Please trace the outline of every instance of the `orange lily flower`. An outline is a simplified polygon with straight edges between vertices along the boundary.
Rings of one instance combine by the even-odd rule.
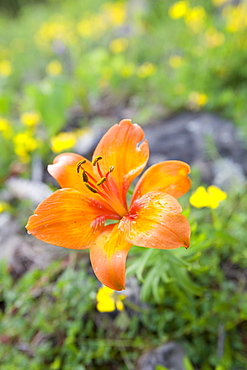
[[[142,171],[147,163],[149,156],[149,149],[147,140],[142,141],[144,137],[144,132],[138,124],[131,124],[131,120],[123,120],[108,130],[99,143],[94,153],[92,163],[76,153],[64,153],[57,156],[53,164],[48,166],[48,171],[58,182],[62,188],[56,191],[39,205],[29,220],[26,227],[29,233],[41,240],[62,247],[74,249],[83,249],[90,248],[90,258],[94,272],[102,284],[114,290],[123,290],[125,286],[125,266],[127,254],[132,245],[143,247],[163,249],[171,249],[183,246],[189,248],[190,229],[187,219],[181,213],[181,207],[176,199],[185,194],[190,189],[190,181],[187,175],[190,171],[189,165],[180,161],[167,161],[156,164],[147,169],[137,183],[129,207],[126,198],[127,192],[132,182]]]

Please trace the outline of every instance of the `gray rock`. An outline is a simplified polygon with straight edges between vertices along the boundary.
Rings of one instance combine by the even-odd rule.
[[[184,359],[184,352],[181,346],[174,342],[169,342],[154,349],[153,349],[146,352],[139,358],[138,363],[138,370],[155,370],[157,365],[163,366],[170,370],[185,370],[183,363]]]
[[[44,183],[40,181],[33,181],[25,179],[13,177],[10,177],[6,182],[6,190],[10,198],[16,198],[21,200],[28,199],[33,202],[34,205],[38,205],[41,202],[47,197],[52,194],[52,190]]]
[[[214,177],[213,183],[220,188],[221,188],[227,191],[231,189],[232,188],[238,188],[239,190],[243,190],[245,186],[246,182],[246,178],[244,174],[242,166],[238,163],[234,162],[231,158],[222,158],[217,160],[216,160],[213,165]]]
[[[230,122],[215,115],[202,112],[195,113],[191,112],[185,112],[144,127],[145,134],[150,146],[150,157],[148,165],[167,160],[182,160],[199,169],[202,176],[202,181],[211,184],[215,182],[220,186],[221,182],[226,186],[231,184],[230,179],[234,169],[235,183],[243,183],[247,175],[247,151],[246,146],[235,126]],[[90,145],[77,145],[77,152],[90,159],[96,146],[103,134],[107,131],[108,127],[95,125],[92,128],[90,136]]]
[[[224,175],[225,178],[231,176],[231,172],[235,165],[235,174],[241,183],[247,174],[247,150],[245,144],[241,139],[235,126],[231,123],[214,115],[206,113],[184,113],[165,120],[157,125],[147,127],[145,130],[146,136],[149,142],[151,153],[149,164],[152,164],[158,161],[174,159],[184,161],[199,168],[202,175],[202,180],[208,183],[214,183],[215,176],[218,177],[217,181],[219,182],[219,175],[223,170],[225,174],[228,167],[228,176]],[[221,167],[215,163],[222,163],[222,159],[232,165]]]
[[[34,268],[43,268],[51,263],[51,261],[64,258],[72,252],[65,248],[60,248],[43,242],[30,235],[25,234],[23,227],[19,224],[18,220],[14,218],[7,212],[0,213],[0,261],[5,260],[13,272],[18,276],[25,272],[27,269]]]
[[[9,261],[12,260],[14,254],[16,249],[20,244],[20,225],[14,220],[13,219],[9,213],[5,212],[3,212],[0,216],[0,260],[5,260]]]

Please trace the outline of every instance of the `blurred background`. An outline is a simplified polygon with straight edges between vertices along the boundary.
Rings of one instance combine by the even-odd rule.
[[[125,0],[121,1],[87,0],[0,0],[0,368],[4,370],[26,369],[57,369],[90,370],[97,369],[160,370],[164,369],[187,370],[247,370],[247,249],[246,245],[247,203],[247,2],[226,0]],[[150,164],[168,159],[182,159],[192,166],[192,191],[180,201],[192,227],[192,244],[189,250],[161,251],[132,247],[127,262],[127,287],[123,297],[112,293],[110,297],[116,309],[104,312],[99,308],[100,286],[91,269],[87,251],[75,252],[45,244],[26,234],[25,224],[37,205],[57,188],[57,183],[47,174],[47,166],[57,154],[68,151],[79,153],[90,159],[97,142],[109,127],[125,117],[143,126],[151,150]],[[210,194],[209,185],[215,185],[222,193]],[[214,201],[203,202],[206,193]],[[116,305],[120,299],[124,307]]]

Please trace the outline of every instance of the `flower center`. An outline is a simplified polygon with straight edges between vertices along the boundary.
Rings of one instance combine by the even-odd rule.
[[[103,193],[101,192],[99,187],[101,186],[104,191],[106,191],[106,187],[103,185],[107,180],[110,173],[114,170],[113,166],[110,167],[108,172],[103,176],[103,175],[98,162],[103,158],[101,156],[97,156],[92,162],[93,166],[97,166],[98,173],[100,177],[100,180],[98,181],[88,172],[84,169],[82,165],[87,162],[86,161],[86,160],[81,161],[77,163],[77,172],[78,174],[81,168],[82,170],[82,179],[85,185],[88,189],[94,193],[98,193],[103,196]]]
[[[103,158],[100,156],[98,156],[93,159],[92,165],[97,167],[97,171],[100,179],[98,180],[90,173],[83,168],[83,164],[85,164],[87,160],[83,160],[77,163],[77,174],[81,169],[82,178],[83,182],[88,189],[93,193],[97,194],[104,198],[111,207],[121,216],[126,214],[127,210],[122,204],[116,195],[115,195],[113,190],[109,187],[109,183],[108,179],[109,175],[113,172],[114,166],[110,167],[106,174],[103,174],[99,164],[99,161]]]

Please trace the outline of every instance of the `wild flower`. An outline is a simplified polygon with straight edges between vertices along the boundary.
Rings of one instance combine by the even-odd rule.
[[[193,91],[189,94],[188,105],[191,109],[196,110],[200,109],[202,107],[208,102],[208,98],[206,94],[205,93]]]
[[[97,310],[101,312],[112,312],[116,310],[121,311],[125,308],[124,307],[123,300],[127,297],[123,294],[119,294],[117,293],[113,290],[105,286],[102,286],[98,291],[96,296],[97,304]]]
[[[188,2],[186,1],[180,0],[182,1],[175,2],[169,9],[169,15],[172,19],[176,19],[181,18],[185,16],[189,8]]]
[[[46,70],[47,74],[51,76],[56,76],[61,74],[63,69],[62,65],[59,60],[54,60],[52,61],[47,65]]]
[[[50,140],[51,144],[51,148],[54,153],[59,153],[65,150],[67,150],[73,148],[76,143],[77,139],[77,135],[75,133],[71,132],[62,132],[57,135],[52,137]]]
[[[25,126],[32,127],[36,126],[40,121],[40,115],[39,113],[34,111],[29,111],[31,112],[26,112],[22,113],[20,119],[21,121]]]
[[[195,192],[191,195],[190,200],[191,205],[192,205],[197,208],[208,207],[214,209],[218,207],[220,202],[221,202],[227,198],[227,194],[223,191],[217,187],[213,185],[211,185],[206,189],[205,187],[201,186],[198,187]]]
[[[171,67],[175,69],[180,68],[183,63],[183,58],[179,55],[174,55],[176,54],[172,55],[171,55],[169,59],[169,63]]]
[[[138,77],[142,78],[146,78],[152,76],[156,73],[157,69],[157,68],[153,63],[149,62],[146,62],[144,63],[138,67],[136,72],[138,76]]]
[[[110,51],[115,54],[120,53],[124,51],[128,48],[129,43],[128,39],[124,38],[118,38],[111,41],[109,47]]]
[[[127,254],[132,245],[149,248],[170,249],[181,247],[189,248],[190,229],[187,219],[181,213],[181,207],[176,199],[185,194],[190,189],[190,181],[188,175],[190,168],[186,163],[179,161],[168,161],[159,163],[150,167],[140,178],[135,188],[129,206],[127,200],[127,194],[132,182],[142,171],[147,163],[149,156],[148,140],[144,140],[144,133],[140,126],[133,124],[128,120],[124,120],[110,128],[100,141],[94,152],[92,162],[77,154],[71,153],[63,153],[56,157],[53,164],[48,166],[48,171],[58,182],[62,188],[56,191],[39,205],[30,218],[26,227],[29,233],[41,240],[59,246],[74,249],[83,249],[90,248],[90,258],[94,272],[103,285],[115,290],[123,290],[125,286],[125,266]]]
[[[40,143],[37,139],[33,137],[32,133],[29,131],[26,131],[18,133],[13,137],[14,149],[14,150],[16,154],[19,158],[22,163],[28,163],[30,160],[30,155],[33,151],[39,147]]]
[[[12,73],[12,63],[11,65],[10,61],[6,60],[2,60],[1,62],[0,60],[0,76],[3,75],[1,76],[7,77],[11,75]]]
[[[11,137],[12,131],[11,122],[7,119],[3,117],[0,117],[0,133],[1,133],[3,137],[7,139]]]

